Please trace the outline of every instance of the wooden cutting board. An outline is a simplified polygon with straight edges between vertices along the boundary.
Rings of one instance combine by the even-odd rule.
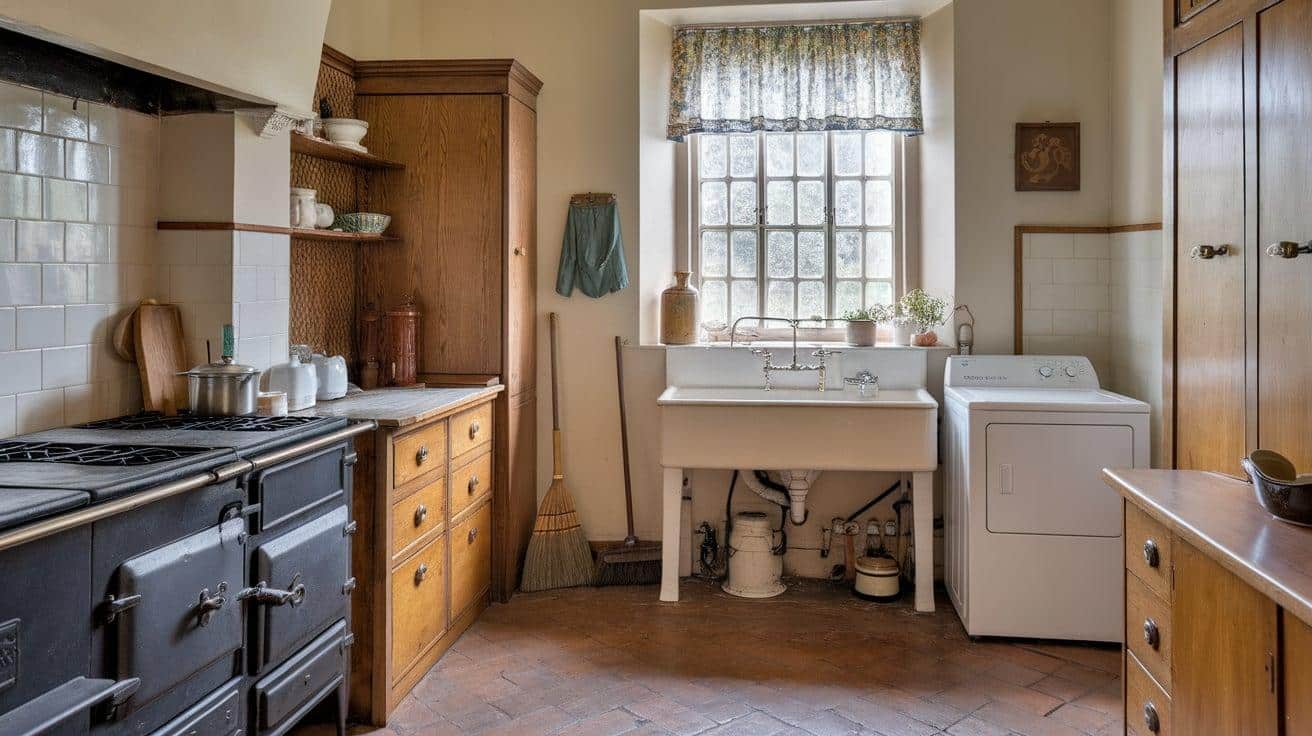
[[[188,370],[179,310],[175,305],[162,305],[142,304],[137,311],[135,321],[135,348],[142,390],[143,403],[146,410],[158,411],[170,416],[176,414],[178,409],[188,407],[187,378],[176,373]]]

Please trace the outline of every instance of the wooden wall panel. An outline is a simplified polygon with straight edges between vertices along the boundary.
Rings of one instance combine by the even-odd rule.
[[[1258,219],[1259,243],[1263,246],[1276,241],[1306,242],[1312,238],[1312,208],[1308,208],[1312,186],[1312,146],[1308,145],[1308,125],[1312,118],[1312,0],[1285,0],[1258,14],[1258,57],[1257,133],[1260,203]],[[1312,434],[1309,430],[1312,402],[1312,259],[1312,254],[1288,260],[1258,254],[1258,374],[1256,383],[1258,399],[1258,435],[1255,445],[1287,455],[1299,469],[1312,468]]]
[[[357,98],[357,114],[370,122],[373,152],[406,162],[408,168],[376,175],[370,199],[381,211],[393,214],[392,230],[403,242],[362,248],[366,281],[362,286],[363,297],[385,309],[413,294],[423,315],[419,351],[419,373],[502,373],[502,278],[503,250],[502,97],[498,95],[383,95]]]
[[[1176,316],[1175,362],[1175,458],[1177,467],[1240,473],[1238,461],[1245,453],[1245,297],[1244,260],[1239,251],[1245,240],[1244,198],[1245,168],[1243,45],[1242,27],[1232,27],[1176,58],[1177,203],[1175,228]],[[1191,257],[1191,248],[1203,245],[1229,246],[1229,254],[1204,260]]]

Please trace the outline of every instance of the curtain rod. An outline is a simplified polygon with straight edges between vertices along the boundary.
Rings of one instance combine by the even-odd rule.
[[[754,28],[788,26],[852,25],[859,24],[893,24],[920,21],[920,18],[912,16],[877,18],[856,18],[796,21],[790,20],[747,22],[727,22],[678,25],[673,28],[677,31],[690,30],[704,30],[734,28]]]

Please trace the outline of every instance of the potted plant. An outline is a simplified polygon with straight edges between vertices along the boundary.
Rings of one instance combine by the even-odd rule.
[[[888,322],[893,319],[895,313],[893,307],[885,305],[875,305],[869,308],[850,310],[844,313],[842,317],[846,322],[846,337],[847,343],[853,346],[874,346],[876,342],[877,328],[879,323]]]
[[[900,317],[912,333],[910,344],[922,347],[937,345],[938,337],[933,328],[946,323],[950,304],[947,299],[932,296],[920,289],[915,289],[906,293],[899,301],[899,309]]]

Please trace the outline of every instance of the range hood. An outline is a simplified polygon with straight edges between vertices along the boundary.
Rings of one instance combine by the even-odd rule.
[[[310,116],[324,35],[331,0],[226,0],[222,2],[165,0],[0,0],[0,26],[119,64],[193,86],[258,107],[271,107],[293,119]]]

